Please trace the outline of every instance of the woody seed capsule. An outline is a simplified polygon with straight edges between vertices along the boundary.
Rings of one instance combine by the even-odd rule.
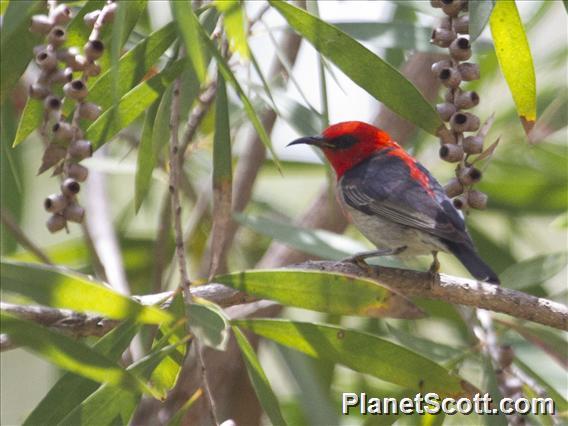
[[[473,208],[478,209],[485,209],[487,204],[488,196],[482,192],[480,191],[474,190],[470,190],[468,193],[467,203]]]
[[[106,5],[106,10],[103,22],[105,23],[112,22],[118,6],[116,2],[114,2]]]
[[[445,144],[440,147],[439,153],[440,157],[445,161],[450,162],[457,162],[462,160],[464,154],[463,149],[460,145],[456,144]]]
[[[466,14],[456,18],[454,21],[454,30],[460,34],[469,34],[469,14]]]
[[[54,26],[51,30],[48,35],[48,42],[54,46],[57,47],[63,44],[66,40],[66,32],[63,28],[59,26]]]
[[[469,81],[478,80],[480,77],[479,65],[474,63],[469,63],[465,62],[467,63],[462,63],[458,65],[458,70],[462,77],[463,81]]]
[[[456,33],[453,31],[440,28],[437,28],[433,30],[430,41],[431,43],[440,47],[448,47],[456,37]]]
[[[72,69],[69,67],[66,68],[57,70],[49,76],[49,79],[48,79],[50,83],[65,83],[71,81],[73,77],[72,73]]]
[[[442,145],[445,144],[454,144],[457,142],[455,134],[448,129],[448,128],[444,126],[438,130],[436,134],[439,138]]]
[[[52,128],[54,135],[56,140],[64,142],[68,142],[72,138],[73,134],[72,128],[70,124],[61,120],[60,122],[54,124]]]
[[[441,0],[442,6],[442,10],[449,16],[457,16],[462,9],[464,5],[462,0]]]
[[[482,172],[478,169],[474,167],[471,166],[462,168],[458,172],[458,178],[460,182],[464,185],[468,186],[476,183],[480,181],[482,177]]]
[[[79,182],[83,182],[87,179],[88,175],[88,169],[85,167],[81,165],[76,163],[71,163],[68,169],[68,175],[69,177],[74,179]]]
[[[483,142],[484,142],[482,137],[475,135],[477,136],[469,136],[464,139],[462,144],[464,150],[467,154],[471,154],[473,155],[482,153],[483,147]]]
[[[88,27],[93,27],[101,11],[99,10],[95,10],[86,14],[85,14],[83,19],[85,23]]]
[[[44,200],[44,207],[46,211],[53,213],[57,213],[63,210],[67,205],[67,199],[64,195],[60,194],[52,194]]]
[[[444,68],[439,73],[438,77],[444,86],[451,88],[457,88],[460,84],[462,79],[460,73],[454,68]]]
[[[104,44],[99,40],[89,40],[84,47],[84,51],[85,55],[89,61],[93,61],[101,57],[104,51]]]
[[[84,208],[76,203],[72,203],[65,208],[63,212],[63,217],[68,221],[79,223],[83,222],[85,212]]]
[[[464,189],[463,185],[461,184],[457,178],[453,178],[444,186],[444,190],[446,194],[449,198],[452,198],[459,195],[463,193]]]
[[[54,24],[54,21],[49,17],[45,15],[34,15],[31,19],[29,30],[32,32],[42,34],[47,34],[50,30]]]
[[[99,75],[101,71],[101,66],[94,62],[90,62],[85,65],[84,73],[85,72],[89,77],[93,77]]]
[[[456,111],[456,107],[453,103],[449,103],[447,102],[445,103],[441,103],[436,105],[436,108],[439,115],[442,120],[447,122]]]
[[[80,191],[80,184],[75,180],[71,178],[67,178],[62,182],[61,186],[61,190],[64,195],[68,197],[72,197],[79,193]]]
[[[465,210],[467,207],[467,199],[463,196],[465,195],[460,195],[453,199],[452,202],[455,208],[459,210]]]
[[[93,121],[97,119],[100,115],[102,111],[101,107],[96,104],[88,102],[84,102],[79,105],[79,114],[81,118]]]
[[[72,81],[65,84],[63,89],[66,96],[73,99],[78,100],[82,100],[87,96],[88,92],[87,86],[85,84],[82,80],[77,79]]]
[[[51,95],[48,95],[44,100],[44,108],[48,111],[55,111],[59,110],[61,106],[61,102],[60,99],[55,96]]]
[[[441,8],[442,6],[442,1],[440,0],[430,0],[430,3],[432,7],[437,8]]]
[[[48,87],[42,83],[38,82],[36,82],[31,85],[29,89],[29,96],[35,99],[43,99],[50,94],[50,91]]]
[[[450,60],[442,60],[433,64],[431,68],[433,74],[437,77],[439,77],[441,71],[447,68],[451,68],[452,65]]]
[[[469,132],[474,131],[478,129],[480,125],[480,121],[478,117],[470,113],[458,112],[452,116],[450,120],[450,125],[452,129],[456,132]]]
[[[452,42],[449,47],[450,54],[452,58],[459,61],[463,61],[469,59],[472,54],[471,47],[468,39],[464,37],[459,37]]]
[[[468,109],[473,107],[479,104],[480,99],[478,94],[474,91],[464,91],[466,92],[461,92],[456,95],[454,99],[455,106],[459,109]]]
[[[56,54],[50,50],[46,49],[36,55],[35,60],[39,67],[43,70],[49,71],[55,69],[57,66],[57,61]]]
[[[92,146],[90,142],[86,140],[77,140],[70,145],[69,149],[69,153],[72,157],[80,160],[88,157],[92,156]]]
[[[66,226],[66,222],[65,218],[61,215],[59,214],[55,214],[50,217],[46,223],[47,228],[51,234],[59,231],[65,227]]]
[[[68,7],[64,4],[59,4],[53,11],[51,15],[55,23],[59,25],[64,24],[70,21],[72,16],[71,15],[71,11],[69,7]]]

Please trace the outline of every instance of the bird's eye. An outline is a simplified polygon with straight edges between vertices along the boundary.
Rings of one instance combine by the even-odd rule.
[[[333,146],[334,149],[340,150],[349,148],[353,146],[358,143],[358,140],[355,136],[347,134],[348,135],[342,135],[334,138],[329,141]]]

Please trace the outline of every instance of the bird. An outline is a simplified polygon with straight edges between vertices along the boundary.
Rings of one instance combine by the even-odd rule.
[[[362,267],[369,266],[364,259],[377,256],[392,255],[404,258],[432,254],[434,259],[429,271],[436,275],[441,267],[437,257],[438,252],[452,253],[477,280],[496,284],[500,283],[497,274],[481,259],[467,230],[463,215],[453,204],[439,183],[425,167],[408,153],[383,130],[361,121],[346,121],[329,126],[320,135],[303,137],[290,142],[287,146],[306,144],[320,148],[335,172],[337,180],[337,198],[344,211],[361,233],[376,246],[377,250],[359,253],[348,259]]]

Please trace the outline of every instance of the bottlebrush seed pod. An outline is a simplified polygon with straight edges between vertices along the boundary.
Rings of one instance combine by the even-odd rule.
[[[469,132],[476,131],[480,125],[480,121],[478,117],[473,114],[465,112],[457,112],[451,117],[450,122],[450,126],[454,132]]]
[[[50,217],[46,223],[47,228],[51,234],[59,231],[64,228],[65,228],[66,224],[66,220],[65,219],[62,215],[58,214],[55,214]]]
[[[67,178],[62,182],[61,186],[61,190],[64,195],[68,197],[72,197],[79,193],[80,191],[80,184],[75,180],[71,178]]]
[[[49,17],[45,15],[34,15],[31,19],[29,30],[32,32],[42,34],[46,34],[50,31],[54,24],[54,21]]]
[[[57,66],[57,61],[56,54],[50,50],[46,49],[36,55],[35,60],[39,67],[43,70],[49,71],[54,70]]]
[[[37,45],[33,47],[33,53],[34,57],[40,53],[41,52],[43,51],[48,47],[44,44],[40,44],[42,45]]]
[[[90,77],[93,77],[99,75],[101,71],[101,66],[94,62],[88,62],[85,66],[84,72]]]
[[[454,100],[455,105],[459,109],[468,109],[478,105],[480,100],[479,95],[474,91],[463,91],[455,95]]]
[[[460,34],[469,34],[469,14],[466,14],[456,18],[453,22],[455,31]]]
[[[77,140],[72,143],[69,148],[69,154],[74,158],[80,160],[92,156],[92,145],[89,141],[85,140]]]
[[[432,65],[431,69],[433,74],[438,78],[441,72],[441,71],[447,68],[451,68],[452,65],[450,60],[443,60],[436,62]]]
[[[102,41],[98,40],[89,40],[84,47],[84,51],[85,55],[89,61],[93,61],[101,57],[104,51],[104,45]]]
[[[454,144],[457,142],[455,134],[448,129],[448,128],[444,126],[438,130],[436,134],[439,138],[442,145],[447,144]]]
[[[105,14],[103,21],[105,23],[112,22],[114,18],[118,5],[116,2],[112,2],[114,3],[107,4]]]
[[[56,25],[60,25],[64,24],[70,21],[72,17],[72,13],[70,8],[64,4],[60,4],[52,11],[51,16]]]
[[[55,96],[51,95],[48,95],[44,100],[44,109],[47,111],[58,111],[61,107],[61,102],[59,98]]]
[[[453,178],[444,186],[444,190],[446,194],[449,198],[452,198],[462,194],[464,190],[464,188],[457,178]]]
[[[452,202],[455,208],[459,210],[463,210],[467,209],[468,204],[467,203],[467,199],[463,196],[465,195],[461,195],[456,197],[452,200]]]
[[[474,190],[470,190],[468,193],[467,203],[473,208],[482,210],[486,208],[487,204],[488,196],[484,193],[480,191]]]
[[[456,144],[445,144],[440,147],[439,156],[445,161],[453,163],[454,162],[458,162],[462,160],[464,153],[463,149],[460,145]]]
[[[77,100],[81,100],[85,98],[88,94],[88,90],[86,84],[81,80],[77,79],[72,81],[65,84],[63,89],[66,96],[73,99]]]
[[[99,10],[95,10],[93,11],[88,13],[84,15],[83,19],[85,24],[89,27],[92,28],[94,25],[101,11]]]
[[[469,59],[472,55],[471,46],[468,39],[464,37],[459,37],[452,42],[449,47],[450,55],[452,58],[458,61],[464,61]]]
[[[456,37],[456,33],[453,31],[440,28],[435,28],[432,32],[430,43],[431,43],[440,47],[448,47],[454,41]]]
[[[88,175],[89,172],[87,168],[81,165],[76,163],[73,163],[69,165],[68,170],[68,175],[69,177],[74,179],[79,182],[83,182],[87,179]]]
[[[482,177],[482,172],[478,169],[471,166],[461,168],[458,172],[458,176],[457,176],[459,180],[463,185],[468,186],[476,183],[480,181]]]
[[[58,60],[66,63],[69,65],[69,63],[72,59],[72,58],[78,54],[79,54],[79,50],[75,47],[70,47],[72,48],[62,48],[57,50],[56,52],[56,56]]]
[[[97,119],[100,115],[102,111],[102,108],[96,104],[88,102],[84,102],[79,105],[79,114],[81,118],[93,121]]]
[[[57,83],[61,84],[72,81],[73,77],[73,73],[72,68],[68,67],[66,68],[57,70],[49,76],[49,80],[47,80],[51,83]]]
[[[442,1],[440,0],[430,0],[431,7],[436,8],[441,8],[442,6]]]
[[[67,142],[71,140],[73,135],[73,131],[71,126],[69,123],[62,121],[54,124],[52,128],[53,133],[56,140],[63,142]]]
[[[44,200],[44,207],[46,211],[53,213],[57,213],[63,210],[67,205],[67,199],[64,195],[60,194],[52,194]]]
[[[29,89],[29,96],[35,99],[43,99],[50,94],[50,90],[45,84],[38,82],[36,82],[31,85]]]
[[[56,47],[58,47],[62,45],[66,40],[66,33],[65,29],[59,26],[54,26],[51,30],[48,35],[48,42],[52,45]]]
[[[462,63],[458,65],[458,70],[462,77],[463,81],[472,81],[480,79],[480,74],[479,65],[474,63],[470,63],[466,62],[467,63]]]
[[[439,27],[440,28],[447,30],[451,30],[452,28],[452,22],[449,17],[445,16],[440,20]]]
[[[445,101],[449,103],[453,103],[454,99],[454,94],[452,90],[447,90],[444,96]]]
[[[436,105],[436,109],[439,115],[442,120],[447,122],[456,111],[456,107],[453,103],[449,103],[447,102],[445,103],[441,103]]]
[[[457,16],[462,9],[464,5],[462,0],[441,0],[442,6],[442,10],[449,16]]]
[[[479,154],[483,151],[483,144],[484,142],[482,136],[468,136],[464,139],[462,143],[464,151],[468,154],[474,155]]]
[[[444,86],[451,88],[457,88],[460,84],[462,80],[461,75],[455,68],[444,68],[439,73],[438,77]]]
[[[84,208],[76,203],[72,203],[67,206],[63,211],[63,217],[68,221],[78,223],[82,223],[84,218],[85,212]]]

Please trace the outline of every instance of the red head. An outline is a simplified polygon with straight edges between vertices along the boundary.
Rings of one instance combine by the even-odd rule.
[[[398,144],[392,140],[387,133],[371,125],[357,121],[349,121],[336,124],[329,127],[323,132],[321,136],[307,137],[293,141],[288,146],[295,144],[308,144],[318,146],[323,152],[335,171],[338,179],[348,170],[374,153],[386,148],[401,148]]]

